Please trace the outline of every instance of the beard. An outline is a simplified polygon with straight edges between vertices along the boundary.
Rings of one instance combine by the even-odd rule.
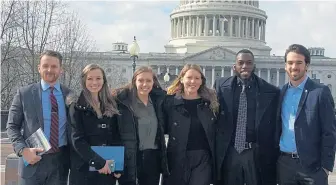
[[[292,71],[289,75],[293,81],[297,81],[301,79],[305,76],[305,72],[298,72],[294,75],[293,73],[292,75]]]
[[[58,75],[55,73],[45,73],[42,75],[42,79],[47,82],[49,83],[53,83],[57,81],[59,76],[60,75]]]

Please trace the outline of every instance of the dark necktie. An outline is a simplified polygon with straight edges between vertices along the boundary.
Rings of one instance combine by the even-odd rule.
[[[240,94],[239,104],[237,120],[236,131],[234,148],[240,153],[245,149],[246,137],[246,132],[247,114],[247,99],[245,91],[245,85],[242,86],[242,91]]]
[[[53,95],[54,87],[50,87],[50,92],[51,110],[51,120],[50,139],[50,144],[51,146],[50,153],[58,152],[59,150],[58,144],[59,142],[59,123],[58,110],[58,106],[56,98],[54,94]]]

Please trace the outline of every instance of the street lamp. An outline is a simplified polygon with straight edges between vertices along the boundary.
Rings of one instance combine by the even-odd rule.
[[[166,74],[164,76],[165,88],[167,88],[167,83],[169,82],[170,78],[169,74],[168,73],[167,71]]]
[[[133,73],[135,72],[136,64],[136,59],[138,59],[138,55],[140,51],[139,45],[137,43],[135,35],[134,38],[133,42],[130,46],[129,48],[129,52],[133,61],[132,68],[133,66]]]

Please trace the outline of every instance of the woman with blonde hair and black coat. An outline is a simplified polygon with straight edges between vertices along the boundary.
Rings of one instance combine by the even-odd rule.
[[[169,137],[167,149],[168,164],[171,175],[164,179],[164,185],[209,185],[212,183],[214,171],[215,133],[215,125],[216,117],[219,107],[216,95],[214,91],[206,87],[206,79],[199,66],[194,64],[186,64],[179,75],[168,89],[168,94],[163,105],[163,110],[165,117],[165,129]]]

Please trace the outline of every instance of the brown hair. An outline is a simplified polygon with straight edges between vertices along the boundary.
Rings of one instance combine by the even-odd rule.
[[[200,97],[206,100],[210,101],[210,106],[211,110],[215,113],[218,112],[219,108],[219,105],[215,91],[211,89],[206,86],[206,79],[200,67],[201,66],[199,66],[195,64],[186,64],[181,71],[179,75],[173,82],[169,88],[168,86],[168,90],[167,94],[171,95],[176,94],[183,94],[184,92],[184,86],[181,82],[182,79],[188,70],[193,69],[199,72],[201,75],[202,84],[201,84],[199,90],[198,88],[198,93]]]
[[[51,50],[47,50],[43,51],[40,55],[40,61],[43,56],[47,56],[56,57],[58,60],[59,58],[60,66],[62,66],[62,61],[63,57],[62,56],[59,52]]]
[[[111,117],[115,114],[119,114],[119,112],[117,108],[117,105],[109,90],[105,73],[104,71],[99,65],[95,64],[88,64],[83,70],[81,76],[81,82],[83,90],[83,94],[85,98],[86,102],[88,102],[93,108],[97,114],[99,118],[103,115],[110,117]],[[103,85],[101,89],[98,93],[98,97],[100,101],[101,105],[100,104],[100,108],[96,101],[95,103],[93,100],[91,93],[86,87],[86,80],[88,72],[89,72],[96,69],[102,70],[101,71],[103,75]],[[100,109],[102,108],[103,110]]]

